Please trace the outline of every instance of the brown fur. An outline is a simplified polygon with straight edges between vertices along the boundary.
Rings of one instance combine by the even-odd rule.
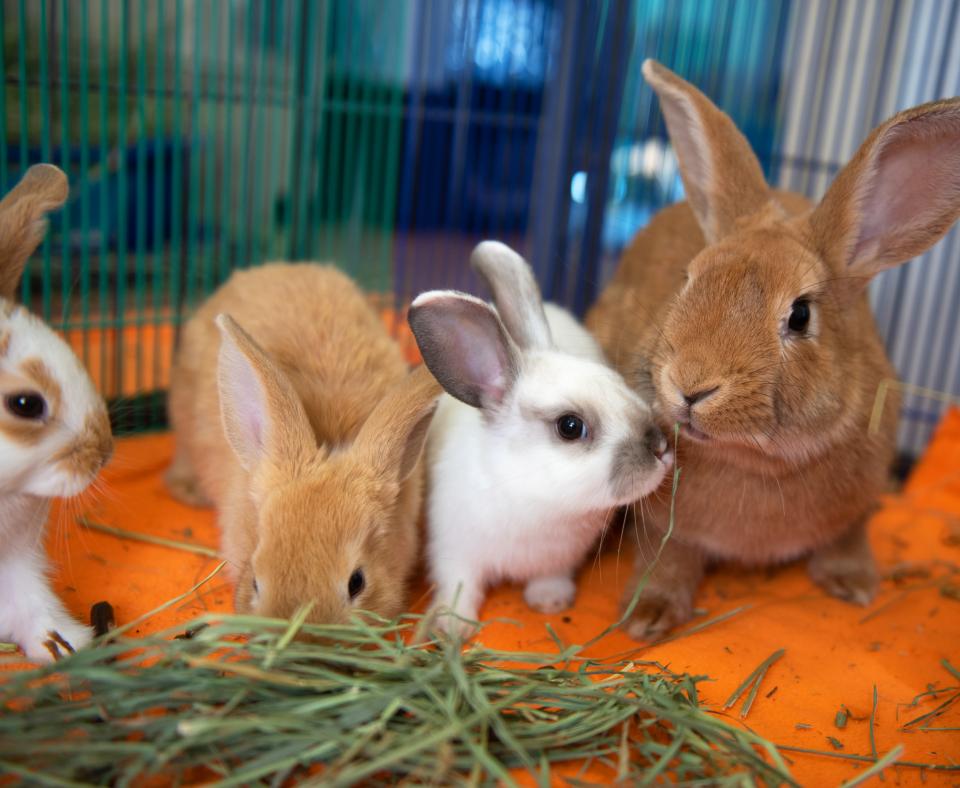
[[[34,382],[36,388],[42,392],[48,404],[51,414],[55,414],[59,411],[63,394],[60,386],[53,374],[42,360],[38,358],[27,358],[21,362],[20,367],[24,374]]]
[[[833,594],[863,604],[872,598],[878,579],[863,526],[885,484],[894,449],[899,399],[888,396],[880,431],[870,434],[868,424],[880,381],[894,376],[871,316],[864,286],[870,275],[928,249],[960,214],[956,151],[960,149],[960,102],[952,99],[905,111],[875,130],[815,210],[803,196],[770,190],[745,140],[729,120],[700,93],[661,66],[647,62],[643,71],[661,98],[690,201],[664,208],[625,250],[619,269],[586,319],[615,367],[642,391],[655,392],[665,429],[681,421],[710,438],[698,441],[686,427],[680,436],[677,461],[683,472],[677,495],[674,535],[650,576],[628,628],[635,637],[648,638],[688,619],[705,562],[712,558],[759,565],[787,560],[815,551],[809,568],[814,579]],[[873,218],[878,200],[887,200],[922,145],[935,145],[930,186],[911,181],[904,186],[925,209],[916,217],[900,206],[880,228]],[[814,312],[807,335],[797,337],[784,330],[792,302],[800,296],[810,298]],[[667,488],[645,505],[653,545],[669,520],[670,494]],[[687,410],[683,396],[717,389]],[[647,570],[653,551],[640,550],[638,577]]]
[[[63,204],[68,195],[69,189],[66,175],[54,165],[38,164],[30,167],[17,185],[0,200],[0,259],[5,262],[0,268],[0,298],[13,299],[24,268],[30,256],[42,239],[46,228],[45,214]]]
[[[109,419],[105,411],[89,414],[82,431],[71,444],[52,458],[67,471],[81,477],[93,476],[104,466],[112,454],[113,446]]]
[[[0,373],[0,397],[4,398],[11,395],[28,391],[35,391],[41,394],[47,402],[48,412],[46,419],[33,421],[17,418],[8,413],[5,408],[0,407],[0,432],[10,439],[25,446],[36,446],[50,433],[52,423],[56,421],[61,404],[62,392],[59,384],[44,362],[38,358],[29,358],[20,363],[19,374],[7,373]]]
[[[346,590],[350,574],[362,567],[367,582],[355,605],[390,617],[402,611],[406,602],[406,583],[417,553],[417,526],[422,496],[421,447],[441,388],[424,368],[408,374],[401,353],[360,291],[344,273],[327,266],[274,264],[234,274],[186,324],[173,373],[169,407],[177,441],[177,457],[167,476],[173,493],[188,500],[207,499],[218,508],[224,552],[237,580],[236,609],[289,617],[302,603],[313,602],[312,621],[345,621],[352,609]],[[237,321],[221,318],[228,360],[241,354],[256,372],[270,415],[261,437],[263,460],[252,461],[258,450],[236,426],[242,423],[242,404],[224,399],[223,422],[217,381],[219,337],[214,317],[225,312]],[[228,383],[236,369],[221,357],[220,372]],[[253,606],[253,578],[260,587],[260,604]]]

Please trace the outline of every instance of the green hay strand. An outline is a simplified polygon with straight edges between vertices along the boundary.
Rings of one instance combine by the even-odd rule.
[[[764,678],[770,667],[785,654],[785,649],[781,648],[770,655],[755,669],[746,678],[734,691],[723,706],[724,710],[734,706],[749,687],[749,692],[740,713],[741,720],[747,717]]]

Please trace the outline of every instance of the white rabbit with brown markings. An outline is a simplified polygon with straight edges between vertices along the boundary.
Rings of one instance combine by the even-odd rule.
[[[531,607],[550,614],[571,606],[575,595],[574,573],[601,533],[613,508],[635,501],[658,487],[672,459],[665,438],[654,422],[650,407],[607,365],[597,344],[572,316],[557,307],[543,304],[531,269],[518,254],[502,244],[488,241],[477,246],[471,261],[491,289],[496,308],[472,296],[451,291],[428,291],[414,300],[408,318],[425,362],[446,390],[428,437],[430,489],[428,505],[428,558],[431,577],[436,584],[435,608],[452,610],[460,619],[475,620],[489,584],[503,580],[525,582],[524,598]],[[470,626],[445,615],[437,623],[463,632]]]
[[[51,498],[75,496],[87,487],[111,455],[112,441],[106,406],[80,362],[66,343],[43,321],[13,301],[27,260],[43,238],[46,227],[45,215],[63,204],[69,191],[65,174],[53,165],[32,166],[17,185],[0,203],[0,639],[13,639],[32,661],[45,661],[90,642],[92,631],[72,618],[50,587],[43,541]]]
[[[899,399],[889,394],[878,431],[868,429],[879,384],[894,375],[870,313],[865,287],[872,277],[925,251],[948,231],[960,214],[960,99],[948,99],[905,110],[875,129],[815,206],[800,195],[770,189],[750,145],[728,117],[695,88],[659,64],[647,60],[642,71],[660,99],[688,199],[661,211],[625,250],[620,267],[586,320],[618,370],[639,390],[654,390],[664,425],[682,424],[677,463],[684,472],[677,494],[674,533],[655,566],[651,554],[639,553],[635,578],[651,572],[627,627],[635,638],[653,638],[688,619],[705,566],[716,559],[763,566],[809,555],[809,573],[828,593],[853,603],[869,604],[877,589],[878,577],[865,526],[887,481],[894,450]],[[669,503],[652,498],[646,525],[655,544],[668,526]],[[636,581],[627,590],[624,600],[632,598]]]

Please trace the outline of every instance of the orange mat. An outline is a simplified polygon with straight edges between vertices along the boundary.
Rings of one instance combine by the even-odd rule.
[[[872,541],[886,576],[879,598],[870,609],[856,608],[824,596],[797,565],[762,573],[727,569],[710,574],[696,601],[703,614],[685,630],[734,610],[731,617],[636,654],[668,664],[673,670],[709,676],[714,680],[701,685],[703,700],[717,709],[746,676],[773,651],[784,647],[785,655],[770,669],[747,719],[740,720],[737,708],[726,713],[734,720],[783,745],[857,755],[870,755],[869,728],[874,686],[878,694],[875,726],[876,748],[882,755],[899,742],[906,746],[902,761],[960,765],[960,702],[933,723],[939,731],[904,730],[903,725],[951,696],[945,693],[908,707],[918,693],[959,684],[940,664],[945,658],[960,667],[960,411],[956,409],[946,417],[925,457],[901,493],[886,499],[872,526]],[[54,511],[48,546],[59,570],[56,586],[74,614],[85,616],[93,603],[106,598],[114,605],[119,624],[130,620],[191,587],[216,567],[215,559],[92,532],[75,524],[76,504]],[[214,547],[218,544],[213,514],[183,507],[167,496],[160,477],[173,448],[169,434],[122,440],[106,475],[105,491],[85,497],[78,510],[106,525]],[[582,570],[577,606],[566,614],[543,616],[527,610],[517,587],[500,587],[489,595],[482,617],[514,619],[517,623],[497,622],[484,631],[484,639],[500,648],[553,650],[543,624],[548,621],[568,642],[584,642],[617,616],[617,599],[631,567],[626,543],[618,560],[617,549],[607,550]],[[169,627],[205,611],[231,609],[231,591],[222,575],[191,598],[151,620],[140,632]],[[860,763],[786,751],[796,776],[804,785],[835,785],[865,768]],[[887,771],[887,784],[959,784],[960,774],[899,767]],[[636,644],[617,632],[595,648],[606,656],[636,649]],[[841,730],[834,721],[842,706],[851,717]]]

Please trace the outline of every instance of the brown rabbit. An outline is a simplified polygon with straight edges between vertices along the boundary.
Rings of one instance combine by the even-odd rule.
[[[659,97],[689,200],[662,210],[625,251],[617,272],[586,320],[613,363],[636,387],[655,394],[664,426],[682,425],[677,462],[683,472],[677,495],[674,533],[652,570],[627,627],[632,636],[647,639],[687,620],[706,563],[720,559],[761,566],[809,555],[810,576],[832,595],[863,605],[873,600],[879,579],[864,526],[886,482],[894,448],[899,400],[888,396],[879,432],[867,429],[880,381],[894,376],[872,319],[865,290],[870,278],[923,252],[945,234],[960,213],[960,99],[942,100],[901,112],[874,130],[816,206],[797,194],[771,191],[749,144],[730,119],[695,88],[650,59],[642,70]],[[651,500],[651,544],[668,525],[669,493]],[[629,599],[652,558],[650,549],[640,551]]]
[[[345,622],[355,607],[391,617],[405,609],[407,579],[416,560],[423,477],[420,461],[425,436],[441,390],[425,367],[408,374],[402,355],[359,289],[346,275],[328,266],[273,264],[235,274],[206,301],[185,327],[171,382],[169,410],[178,445],[166,480],[175,496],[190,503],[212,502],[218,510],[224,555],[236,580],[236,610],[288,618],[299,606],[312,601],[311,622]]]

